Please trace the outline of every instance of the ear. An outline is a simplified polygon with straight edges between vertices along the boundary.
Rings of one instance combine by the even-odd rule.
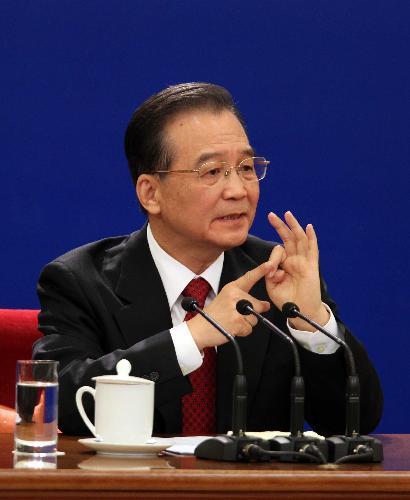
[[[136,193],[139,200],[142,205],[149,215],[156,215],[160,213],[160,205],[158,202],[158,197],[160,186],[157,177],[154,175],[145,174],[141,174],[138,178],[136,186]]]

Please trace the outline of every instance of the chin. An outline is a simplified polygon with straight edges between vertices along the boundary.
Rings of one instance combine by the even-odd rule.
[[[241,245],[246,241],[248,234],[248,232],[245,233],[229,236],[220,240],[218,245],[223,251],[231,249],[237,247]]]

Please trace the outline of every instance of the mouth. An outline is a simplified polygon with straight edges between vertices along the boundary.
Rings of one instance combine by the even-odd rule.
[[[218,220],[229,221],[237,221],[242,219],[246,217],[246,214],[244,213],[232,213],[234,214],[229,214],[224,216],[218,217]]]

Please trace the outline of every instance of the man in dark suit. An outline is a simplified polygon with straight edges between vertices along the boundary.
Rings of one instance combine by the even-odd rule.
[[[212,317],[239,339],[248,383],[248,430],[289,429],[289,387],[294,368],[289,345],[256,323],[255,318],[238,314],[234,305],[241,298],[249,299],[256,310],[293,335],[298,342],[306,388],[306,420],[321,434],[344,433],[345,355],[335,343],[299,320],[288,323],[279,311],[284,302],[295,301],[305,313],[347,341],[354,352],[362,385],[361,430],[367,433],[374,428],[381,416],[382,396],[378,378],[363,348],[338,319],[336,309],[319,275],[317,239],[311,224],[304,230],[289,211],[282,220],[271,212],[267,217],[283,241],[281,246],[247,235],[256,211],[259,194],[259,182],[266,176],[269,161],[254,154],[230,94],[223,88],[209,84],[181,84],[169,88],[151,97],[136,110],[128,127],[125,140],[127,158],[140,204],[149,220],[142,230],[125,237],[109,238],[71,251],[45,267],[41,275],[38,289],[42,308],[38,326],[45,336],[34,345],[34,358],[60,360],[60,428],[65,432],[79,434],[86,431],[74,403],[75,391],[95,376],[114,372],[116,363],[124,357],[132,363],[132,375],[147,377],[156,382],[154,432],[201,434],[207,432],[225,432],[230,428],[232,382],[235,366],[234,352],[224,337],[200,316],[185,316],[180,303],[184,295],[194,295]]]

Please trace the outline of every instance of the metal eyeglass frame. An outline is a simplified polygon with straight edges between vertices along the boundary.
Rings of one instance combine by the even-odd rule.
[[[263,157],[248,157],[243,160],[236,166],[231,166],[226,162],[222,161],[214,162],[206,162],[202,164],[198,167],[194,169],[188,169],[166,170],[158,170],[152,173],[155,174],[183,173],[197,173],[198,179],[202,179],[199,174],[202,168],[208,165],[214,164],[223,165],[227,165],[227,168],[225,169],[224,176],[226,178],[230,175],[233,169],[235,169],[239,177],[246,182],[258,182],[262,180],[266,177],[267,169],[268,164],[269,165],[270,161]],[[242,174],[242,171],[240,170],[241,164],[251,159],[254,160],[259,160],[266,165],[264,165],[265,170],[264,171],[262,177],[252,180],[245,179]],[[215,185],[219,179],[215,183],[210,185],[211,186]]]

